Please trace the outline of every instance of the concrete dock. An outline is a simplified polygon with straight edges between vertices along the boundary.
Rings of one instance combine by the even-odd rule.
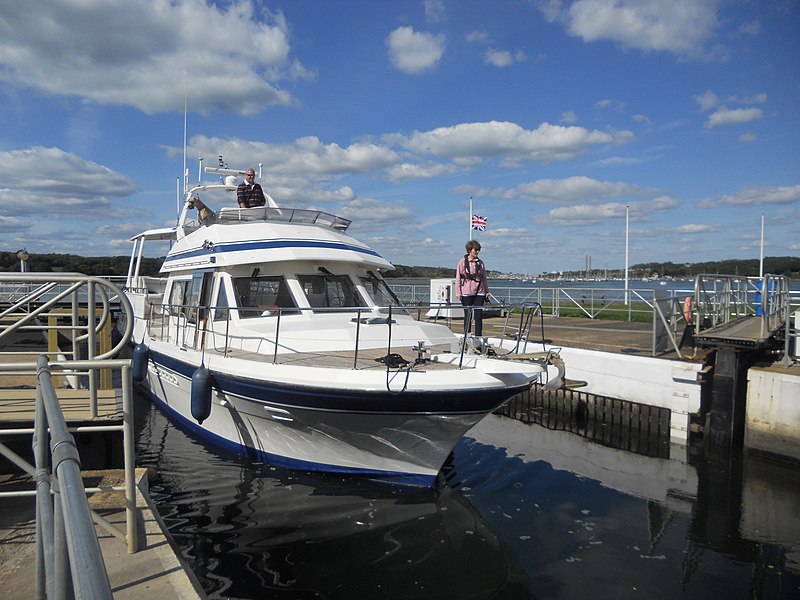
[[[142,549],[130,555],[124,542],[98,528],[98,537],[114,599],[166,598],[180,600],[190,600],[206,597],[191,571],[182,563],[163,522],[147,494],[147,471],[140,468],[137,472],[137,505],[141,512],[139,527],[142,541]],[[35,570],[35,509],[33,497],[20,497],[11,499],[0,498],[0,582],[0,597],[9,600],[26,600],[33,597]],[[100,493],[90,497],[90,507],[124,531],[125,518],[124,499],[121,493]],[[7,490],[25,483],[30,490],[31,483],[6,476],[0,485],[0,490]],[[122,481],[120,472],[104,471],[105,484],[113,485]]]

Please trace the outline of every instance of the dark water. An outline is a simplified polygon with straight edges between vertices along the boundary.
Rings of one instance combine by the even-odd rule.
[[[185,558],[211,598],[349,599],[708,598],[800,598],[800,474],[797,467],[748,457],[741,459],[723,456],[697,458],[681,449],[670,458],[650,457],[598,445],[577,434],[550,430],[497,415],[488,417],[457,446],[435,489],[401,487],[354,478],[306,474],[281,470],[206,446],[173,424],[146,400],[138,398],[138,464],[159,470],[150,491]]]

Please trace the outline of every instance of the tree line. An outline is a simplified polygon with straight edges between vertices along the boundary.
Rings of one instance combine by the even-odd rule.
[[[755,259],[731,259],[727,260],[690,263],[657,262],[636,264],[628,268],[632,277],[663,277],[682,278],[693,277],[698,274],[720,274],[750,276],[757,276],[759,272],[759,261]],[[126,275],[130,256],[114,256],[86,257],[70,254],[44,254],[30,253],[27,262],[27,270],[35,272],[75,272],[95,276]],[[437,267],[396,265],[395,270],[383,274],[388,278],[446,278],[454,276],[455,267]],[[800,279],[800,257],[765,257],[764,262],[764,272],[780,275],[785,275],[793,279]],[[0,251],[0,272],[20,271],[20,259],[16,252]],[[151,258],[144,257],[139,275],[153,276],[158,274],[165,257]],[[490,274],[499,274],[490,270]]]

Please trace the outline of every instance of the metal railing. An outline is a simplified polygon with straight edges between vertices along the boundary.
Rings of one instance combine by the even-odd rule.
[[[441,312],[446,324],[452,327],[453,322],[462,322],[466,311],[468,325],[472,320],[472,313],[482,307],[444,307],[439,304],[424,304],[406,308],[401,306],[371,307],[271,307],[266,311],[262,308],[199,307],[195,306],[150,303],[147,324],[147,335],[155,339],[172,343],[191,350],[213,350],[227,356],[234,350],[245,350],[272,356],[273,363],[299,353],[312,351],[294,347],[290,333],[284,331],[284,321],[289,317],[310,313],[325,314],[351,314],[354,331],[344,329],[339,339],[329,339],[335,352],[352,352],[353,356],[341,360],[352,360],[352,368],[358,368],[359,355],[368,342],[371,347],[385,348],[388,355],[400,348],[421,350],[418,339],[397,339],[396,334],[396,315],[410,315],[418,320],[424,319],[427,313],[438,317]],[[507,308],[500,336],[521,341],[511,353],[525,352],[534,322],[533,315],[540,315],[540,307],[535,303]],[[248,319],[241,317],[248,314],[267,317],[274,322],[274,330],[268,333],[255,335],[232,333],[232,316],[237,314],[239,327],[246,327]],[[226,312],[224,319],[200,318],[200,314],[208,317],[218,311]],[[465,335],[459,345],[462,358],[468,347]],[[312,352],[324,354],[323,341],[316,341],[320,346]],[[375,325],[385,325],[386,329],[376,330]],[[365,340],[365,331],[369,331],[369,340]]]
[[[744,317],[756,316],[761,318],[761,338],[765,337],[786,323],[787,307],[791,307],[791,298],[788,277],[768,274],[761,277],[742,277],[738,276],[701,274],[695,278],[694,308],[697,333],[731,323]]]
[[[647,318],[651,316],[654,303],[654,290],[623,289],[617,288],[571,287],[532,287],[491,285],[491,300],[487,308],[502,308],[538,304],[545,316],[559,317],[564,316],[583,316],[591,319],[603,318],[632,320],[637,316]],[[398,298],[407,306],[429,303],[431,298],[431,285],[418,284],[396,284],[387,279],[388,285]],[[455,302],[454,306],[460,306],[453,297],[450,302]]]
[[[630,289],[604,288],[505,286],[492,285],[491,292],[494,302],[489,308],[533,301],[541,306],[542,314],[549,317],[578,316],[590,319],[633,320],[653,321],[652,355],[656,356],[672,348],[679,356],[688,356],[681,348],[693,338],[686,333],[686,328],[699,323],[701,328],[708,328],[745,316],[760,316],[763,336],[786,324],[786,335],[783,362],[786,366],[792,363],[790,342],[800,343],[797,328],[791,328],[791,313],[800,309],[800,292],[790,290],[790,280],[783,276],[767,274],[763,278],[720,275],[698,275],[691,289],[663,291],[659,289]],[[388,280],[389,286],[398,298],[408,305],[427,302],[431,296],[431,284],[396,284]],[[683,314],[683,303],[687,295],[693,299],[692,322],[688,323]],[[460,308],[457,303],[450,306]]]
[[[113,358],[126,346],[131,336],[133,324],[131,304],[117,285],[104,279],[73,273],[0,273],[0,288],[19,290],[0,305],[0,339],[7,347],[0,355],[0,377],[36,377],[36,395],[32,427],[7,428],[0,430],[0,437],[16,438],[32,435],[35,467],[1,442],[0,453],[35,480],[36,489],[0,493],[0,497],[35,496],[37,509],[37,597],[59,597],[70,578],[76,597],[96,598],[111,597],[102,559],[94,549],[99,547],[93,522],[126,544],[129,554],[139,550],[137,520],[131,360]],[[84,489],[80,474],[80,460],[71,434],[99,433],[121,431],[124,462],[124,486]],[[90,421],[98,417],[98,384],[104,371],[114,372],[121,388],[121,424],[96,424],[69,426],[64,417],[51,377],[63,377],[87,391],[87,403]],[[125,492],[126,530],[122,531],[89,508],[87,494],[111,491]],[[126,317],[126,327],[115,345],[100,343],[101,338],[110,337],[112,301],[118,304]],[[48,352],[13,349],[13,333],[33,337],[35,347],[37,335],[51,343]],[[62,350],[51,344],[60,333],[68,338],[71,349]],[[46,453],[49,432],[51,455]]]

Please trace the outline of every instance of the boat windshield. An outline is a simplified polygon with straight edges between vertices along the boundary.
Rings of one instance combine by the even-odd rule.
[[[397,297],[384,280],[380,279],[374,275],[362,276],[359,278],[362,283],[373,300],[374,304],[384,309],[389,306],[396,307],[402,307],[402,303]]]
[[[312,308],[338,308],[361,307],[366,306],[363,300],[357,292],[356,288],[349,277],[345,275],[323,274],[319,275],[298,275],[298,280]]]
[[[277,315],[277,308],[281,309],[282,314],[298,312],[296,303],[290,292],[284,276],[256,276],[235,278],[233,282],[239,308],[239,314],[241,318],[250,318]]]

